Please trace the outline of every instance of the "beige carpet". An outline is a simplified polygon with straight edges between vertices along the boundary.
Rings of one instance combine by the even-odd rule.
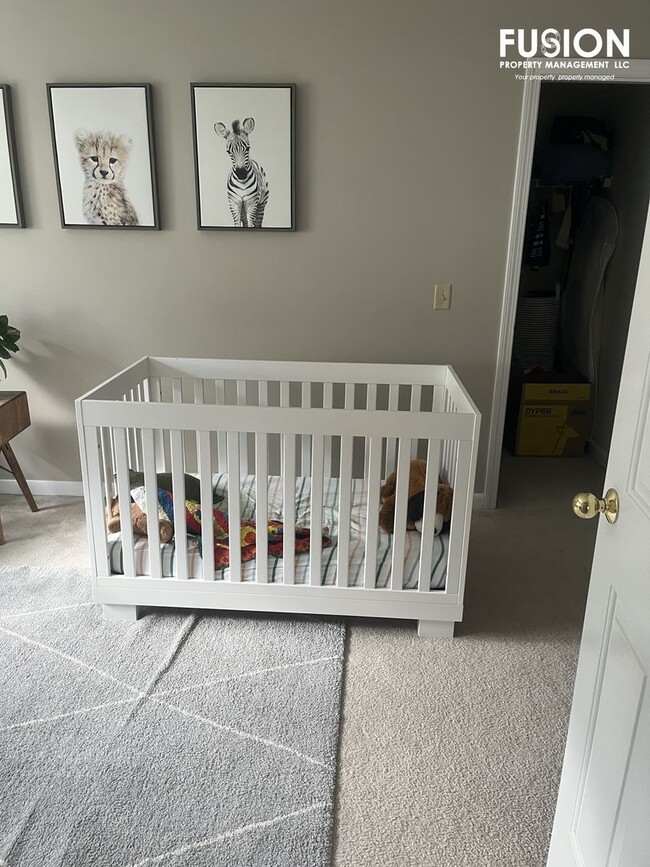
[[[563,751],[596,522],[579,522],[570,512],[570,495],[581,489],[600,490],[603,472],[588,459],[571,461],[522,460],[505,456],[499,510],[475,514],[469,566],[465,619],[454,642],[429,642],[416,639],[414,624],[357,620],[350,624],[346,670],[333,864],[337,867],[541,867],[545,862]],[[44,510],[32,515],[20,497],[0,496],[0,507],[7,544],[0,548],[0,564],[86,565],[87,550],[81,501],[67,498],[37,498]]]

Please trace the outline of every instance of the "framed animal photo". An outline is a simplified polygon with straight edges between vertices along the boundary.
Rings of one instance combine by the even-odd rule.
[[[143,229],[158,229],[159,223],[151,94],[151,88],[149,84],[120,85],[47,84],[47,91],[62,228]]]
[[[199,229],[260,230],[295,230],[295,85],[233,85],[192,83],[191,91],[197,206],[197,224]]]
[[[0,227],[21,228],[25,227],[16,156],[10,86],[0,84]]]

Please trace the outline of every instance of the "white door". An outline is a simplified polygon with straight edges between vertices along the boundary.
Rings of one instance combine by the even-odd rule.
[[[650,219],[646,230],[629,333],[605,486],[617,490],[621,501],[617,523],[610,524],[600,515],[593,565],[562,775],[547,867],[648,867],[650,863],[650,689],[647,682],[650,674]]]

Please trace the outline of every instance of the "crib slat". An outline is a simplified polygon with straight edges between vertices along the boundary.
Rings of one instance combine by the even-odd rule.
[[[240,434],[240,475],[244,476],[249,473],[248,462],[248,434],[244,432]],[[237,380],[236,386],[237,402],[237,406],[247,406],[247,386],[245,380]]]
[[[219,473],[226,473],[227,469],[226,444],[226,433],[220,430],[217,434],[217,465]],[[225,403],[225,384],[223,379],[215,379],[215,401],[216,405],[223,406]]]
[[[256,490],[256,511],[255,515],[256,525],[256,582],[261,583],[268,583],[268,535],[267,531],[268,519],[268,449],[267,434],[257,433],[255,438]]]
[[[102,427],[100,435],[102,466],[105,483],[104,487],[105,503],[107,510],[110,506],[114,491],[114,487],[113,476],[114,472],[112,454],[111,428]]]
[[[183,404],[183,379],[180,377],[174,377],[172,380],[172,400],[174,404]],[[186,453],[188,432],[189,431],[181,430],[181,452],[183,456],[183,467],[185,468]],[[170,449],[171,447],[171,440],[170,442]]]
[[[450,471],[450,483],[454,489],[449,540],[449,550],[447,570],[447,581],[445,589],[449,593],[455,593],[459,591],[460,577],[463,572],[466,558],[468,541],[467,537],[472,505],[469,495],[469,481],[471,473],[473,443],[468,440],[457,443],[458,449],[458,463]]]
[[[239,379],[236,385],[237,401],[237,405],[242,406],[246,406],[246,381]]]
[[[170,437],[172,480],[172,491],[174,503],[174,536],[176,571],[176,578],[183,580],[188,579],[187,536],[187,530],[185,506],[184,460],[182,432],[178,430],[171,430]]]
[[[136,463],[139,470],[143,470],[144,466],[143,459],[143,454],[142,431],[136,427],[133,432],[134,436]],[[145,400],[147,394],[148,384],[148,379],[141,383],[139,383],[136,388],[131,391],[132,402],[141,402]]]
[[[431,570],[437,506],[438,472],[441,445],[440,440],[429,440],[427,459],[427,465],[420,546],[420,553],[418,587],[420,591],[429,591],[431,582]]]
[[[93,545],[97,568],[97,574],[101,576],[110,574],[110,568],[106,529],[106,503],[103,494],[101,456],[101,448],[100,429],[96,427],[85,427],[83,437],[84,444],[82,448],[87,456],[88,488],[91,497],[88,504],[92,517],[91,521]]]
[[[194,404],[204,404],[204,383],[202,379],[193,379],[193,400]],[[198,469],[198,456],[199,442],[198,431],[194,435],[196,451],[197,471]]]
[[[125,575],[135,577],[136,573],[134,549],[134,540],[130,514],[130,506],[131,502],[128,459],[127,438],[127,432],[125,428],[113,428],[114,436],[118,492],[120,512],[120,520],[123,561],[123,570]]]
[[[381,481],[382,439],[376,436],[368,438],[369,464],[367,473],[368,485],[366,521],[365,555],[364,560],[364,588],[369,589],[374,589],[376,584],[376,567],[379,505],[379,493]]]
[[[128,465],[130,469],[140,470],[142,469],[136,445],[135,429],[131,428],[127,428],[127,433]],[[133,390],[129,390],[124,397],[124,401],[131,402],[133,399]]]
[[[212,503],[213,499],[212,490],[211,440],[210,431],[199,431],[197,435],[198,445],[198,465],[200,482],[201,502],[201,552],[203,567],[203,581],[215,581],[214,556],[214,526],[212,516]]]
[[[397,441],[395,437],[387,438],[386,445],[386,462],[384,478],[387,478],[396,468],[396,455]],[[389,386],[389,392],[388,411],[397,411],[399,399],[399,386],[394,384]]]
[[[311,461],[311,441],[309,435],[301,435],[301,452],[300,475],[306,477],[309,473],[309,469]],[[302,408],[311,408],[311,383],[306,381],[302,383],[302,389],[301,402]]]
[[[291,385],[290,381],[280,381],[280,407],[289,408],[291,404]],[[285,466],[284,461],[284,442],[279,442],[280,456],[280,460],[283,467]],[[295,474],[295,441],[294,439],[293,448],[294,457],[293,460],[293,471]],[[285,560],[284,568],[285,574],[285,582],[287,581],[286,574],[287,570],[286,559]],[[282,474],[286,476],[284,469]],[[292,493],[292,500],[294,495]]]
[[[403,578],[406,532],[410,450],[410,438],[400,437],[397,464],[397,482],[393,542],[393,548],[390,585],[391,590],[403,590]]]
[[[268,381],[264,380],[260,380],[258,383],[258,403],[260,407],[268,407]]]
[[[418,384],[411,385],[411,395],[410,412],[420,412],[421,408],[422,387]],[[411,448],[411,460],[417,458],[417,455],[419,440],[416,439],[412,441]]]
[[[370,411],[376,410],[377,398],[377,383],[369,383],[367,386],[366,409]],[[369,438],[366,438],[365,444],[364,465],[364,476],[368,478],[369,466],[370,444]]]
[[[310,515],[310,585],[319,586],[322,580],[322,511],[323,489],[324,449],[324,437],[320,435],[314,435],[312,445],[311,492]]]
[[[239,451],[239,433],[230,431],[227,433],[228,499],[228,505],[230,582],[241,582],[241,556],[240,533],[241,521],[240,498]]]
[[[352,457],[353,438],[349,436],[341,436],[341,445],[339,503],[338,541],[337,562],[337,587],[348,587],[350,535],[351,503]]]
[[[450,440],[447,439],[443,442],[440,474],[442,481],[448,484],[451,484],[450,472],[451,462],[451,452],[452,444]],[[450,412],[451,400],[449,393],[445,389],[443,400],[443,410],[446,414]]]
[[[151,428],[142,429],[143,462],[147,519],[149,560],[151,578],[159,579],[162,577],[160,536],[158,512],[158,500],[156,474],[156,462],[154,432]]]
[[[167,468],[166,463],[165,440],[164,436],[165,432],[161,429],[157,429],[154,433],[156,452],[156,468],[157,472],[165,472]],[[149,387],[149,400],[152,402],[162,402],[162,386],[160,377],[151,377],[148,379]]]
[[[333,462],[332,452],[333,450],[333,441],[331,436],[327,435],[324,439],[325,457],[325,474],[327,478],[332,478]],[[323,385],[323,409],[331,409],[333,406],[333,382],[325,382]]]
[[[283,437],[282,472],[283,484],[283,571],[285,584],[295,584],[295,500],[296,492],[295,469],[295,435],[286,433]]]

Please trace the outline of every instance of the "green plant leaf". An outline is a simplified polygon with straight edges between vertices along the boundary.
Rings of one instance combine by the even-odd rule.
[[[21,336],[21,332],[13,326],[9,325],[8,316],[4,314],[0,316],[0,359],[11,359],[12,357],[11,353],[16,353],[20,350],[17,344]],[[5,379],[7,375],[6,365],[0,360],[0,366]]]

